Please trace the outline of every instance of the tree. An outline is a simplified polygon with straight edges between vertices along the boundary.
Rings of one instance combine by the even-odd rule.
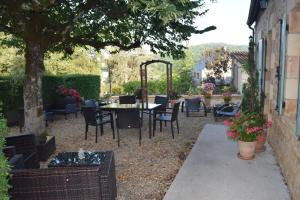
[[[128,50],[139,47],[142,45],[148,45],[152,52],[177,57],[182,56],[184,47],[181,42],[187,39],[193,34],[200,34],[215,29],[215,27],[211,26],[202,30],[198,30],[193,25],[193,21],[197,16],[204,15],[208,10],[200,11],[204,4],[204,0],[196,0],[192,1],[186,0],[177,1],[161,0],[142,1],[138,0],[121,0],[112,2],[105,0],[29,0],[2,0],[0,3],[0,31],[14,36],[2,42],[8,45],[13,45],[24,49],[25,53],[24,109],[25,111],[25,131],[39,134],[44,131],[43,122],[41,83],[41,78],[44,71],[44,57],[47,51],[64,51],[71,54],[75,46],[82,46],[89,45],[99,50],[109,46],[114,46],[121,50]]]
[[[223,75],[223,73],[226,73],[229,68],[228,63],[229,65],[230,57],[229,53],[224,46],[220,48],[212,49],[205,51],[204,55],[206,63],[206,68],[213,71],[213,74],[216,78],[221,79]]]

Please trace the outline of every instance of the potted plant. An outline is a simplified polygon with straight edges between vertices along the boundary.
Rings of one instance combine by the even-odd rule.
[[[210,107],[211,106],[211,102],[212,94],[210,93],[204,93],[203,96],[204,94],[205,105],[206,107]]]
[[[56,149],[55,136],[49,135],[46,131],[38,136],[37,137],[37,148],[38,156],[40,161],[47,161],[50,156],[54,153]]]
[[[215,84],[214,83],[206,82],[208,83],[204,83],[203,88],[203,89],[205,92],[206,93],[212,95],[215,88]]]
[[[71,99],[75,99],[77,105],[80,105],[81,100],[82,102],[82,97],[81,97],[79,92],[77,90],[70,88],[65,87],[64,85],[60,85],[56,90],[56,92],[61,99],[57,101],[61,101],[62,102],[58,103],[63,105],[64,108],[65,104],[68,104],[70,100]]]
[[[240,159],[249,160],[254,158],[255,149],[257,140],[257,136],[258,136],[263,133],[264,133],[264,124],[269,125],[261,114],[256,112],[251,112],[253,113],[242,113],[241,115],[237,115],[233,118],[225,121],[224,124],[228,126],[229,126],[229,128],[227,132],[227,137],[235,141],[238,141],[239,145],[239,151],[238,156]]]
[[[225,104],[229,104],[230,100],[231,102],[232,97],[230,92],[225,92],[221,95],[223,95],[223,99]]]

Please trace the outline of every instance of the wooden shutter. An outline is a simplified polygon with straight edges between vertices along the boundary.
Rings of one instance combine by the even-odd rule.
[[[258,82],[259,94],[261,94],[265,89],[265,74],[266,56],[266,41],[263,37],[263,39],[259,40],[258,47],[258,60],[257,64],[258,78]]]
[[[296,121],[297,119],[296,124],[296,134],[299,140],[300,140],[300,78],[299,78],[298,83],[298,92],[297,107],[297,112]],[[299,72],[299,77],[300,77],[300,70]],[[300,66],[300,61],[299,63],[299,68]]]
[[[281,20],[280,44],[279,57],[280,55],[279,62],[279,75],[278,94],[278,110],[279,114],[282,114],[283,107],[284,101],[284,97],[285,89],[284,91],[285,85],[285,74],[286,56],[286,49],[287,31],[286,29],[287,25],[286,16],[284,16]]]

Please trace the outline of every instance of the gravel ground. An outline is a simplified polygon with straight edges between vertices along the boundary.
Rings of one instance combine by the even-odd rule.
[[[117,142],[112,137],[112,132],[109,124],[105,125],[103,136],[98,136],[98,143],[95,143],[95,127],[90,127],[87,140],[84,139],[84,133],[85,125],[83,116],[79,113],[78,118],[71,116],[66,120],[61,116],[56,116],[54,122],[49,122],[48,132],[56,137],[57,152],[66,151],[78,151],[79,147],[89,151],[103,151],[112,150],[115,154],[116,171],[117,175],[118,200],[139,200],[143,199],[152,200],[158,200],[162,199],[165,193],[174,179],[177,173],[190,150],[194,141],[196,140],[203,127],[207,123],[211,123],[214,121],[210,113],[207,117],[191,117],[187,118],[184,113],[179,112],[179,120],[180,134],[176,134],[174,139],[172,139],[170,127],[168,122],[167,127],[163,126],[163,131],[159,133],[159,122],[155,137],[150,140],[148,134],[148,119],[144,119],[144,126],[142,129],[142,146],[138,145],[138,130],[133,129],[127,130],[120,130],[121,146],[117,147]],[[9,134],[18,133],[17,126],[10,129]],[[46,161],[42,166],[48,166]]]

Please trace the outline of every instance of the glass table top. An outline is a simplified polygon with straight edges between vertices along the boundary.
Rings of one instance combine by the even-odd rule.
[[[105,158],[106,158],[107,154],[106,152],[84,152],[84,158],[79,158],[78,152],[60,152],[62,153],[58,153],[50,162],[48,166],[49,167],[61,167],[88,166],[97,166],[104,162]]]
[[[126,109],[137,108],[142,109],[142,103],[130,104],[124,104],[114,103],[110,103],[112,104],[105,105],[100,108],[105,109]],[[156,108],[160,106],[162,104],[147,103],[149,104],[144,103],[144,109],[148,109],[151,110]]]

